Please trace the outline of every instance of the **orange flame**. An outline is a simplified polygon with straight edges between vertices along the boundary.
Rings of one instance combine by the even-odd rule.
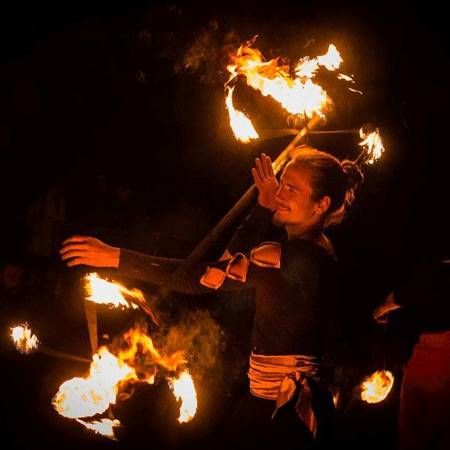
[[[76,377],[64,382],[60,387],[53,399],[53,405],[59,414],[68,418],[74,418],[90,417],[104,412],[111,404],[115,404],[120,382],[126,380],[137,379],[136,371],[110,353],[106,347],[101,347],[97,354],[93,355],[93,359],[90,368],[89,374],[87,378]]]
[[[394,375],[389,371],[383,370],[381,371],[377,371],[365,379],[362,384],[361,399],[368,403],[378,403],[382,401],[387,397],[391,390],[394,382]]]
[[[191,421],[195,415],[197,408],[197,397],[195,387],[191,376],[188,371],[184,371],[177,379],[169,379],[169,384],[177,400],[181,400],[180,413],[178,420],[179,423],[185,423]]]
[[[324,112],[331,107],[332,102],[323,88],[317,84],[313,83],[312,79],[321,65],[330,70],[336,70],[342,61],[341,56],[334,45],[330,45],[326,54],[313,59],[307,57],[300,60],[295,69],[295,78],[291,77],[287,66],[279,64],[279,58],[266,61],[260,51],[251,47],[252,43],[250,42],[241,46],[231,58],[233,63],[228,66],[230,78],[227,84],[239,75],[245,76],[248,85],[259,91],[265,96],[270,96],[278,102],[288,113],[310,118],[314,115],[323,116]]]
[[[88,429],[93,431],[98,434],[100,434],[113,440],[117,440],[114,433],[114,429],[120,427],[121,425],[120,421],[116,419],[111,419],[103,418],[98,421],[85,421],[80,419],[76,419],[76,421],[84,426]]]
[[[129,302],[124,298],[123,294],[142,301],[144,297],[141,291],[137,289],[130,290],[118,283],[100,278],[96,273],[91,273],[86,276],[86,290],[88,295],[86,299],[95,303],[109,305],[113,307],[132,308],[136,309],[138,307],[133,303]]]
[[[36,335],[32,334],[32,332],[27,323],[23,323],[25,324],[9,328],[11,329],[11,336],[15,345],[16,349],[20,352],[26,354],[30,353],[38,347],[39,341]]]
[[[364,161],[369,164],[372,164],[381,157],[382,154],[385,150],[378,128],[371,132],[367,134],[361,127],[360,132],[360,136],[363,141],[359,143],[359,145],[366,148],[367,152],[367,159]]]
[[[226,97],[226,106],[229,114],[230,124],[233,132],[236,138],[242,142],[247,143],[254,139],[260,138],[254,127],[250,119],[242,112],[235,109],[233,105],[232,95],[233,95],[234,88],[228,88],[228,93]]]
[[[52,402],[54,407],[60,415],[73,419],[88,418],[105,412],[109,406],[116,403],[118,393],[122,383],[126,382],[154,384],[157,366],[169,372],[176,372],[186,364],[185,353],[181,351],[166,355],[155,347],[151,338],[141,328],[135,328],[130,330],[124,335],[125,347],[118,352],[117,356],[113,355],[106,347],[101,347],[93,357],[89,372],[85,378],[75,377],[63,383],[54,397]],[[181,384],[183,394],[179,420],[187,421],[195,415],[195,411],[192,407],[192,402],[184,399],[187,391],[195,397],[195,389],[191,378],[191,391],[183,373],[177,381]],[[104,419],[100,422],[85,420],[79,422],[93,431],[104,434],[109,437],[114,436],[111,428],[121,424]],[[145,374],[138,374],[136,368],[139,363],[139,369],[145,370]],[[178,391],[174,391],[174,395],[179,396]]]

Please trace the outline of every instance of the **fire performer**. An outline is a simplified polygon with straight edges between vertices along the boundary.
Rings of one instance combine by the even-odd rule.
[[[442,450],[450,448],[450,301],[450,260],[425,264],[416,268],[406,281],[389,294],[385,302],[374,310],[373,316],[378,322],[385,323],[390,312],[400,308],[413,320],[421,333],[412,355],[404,371],[400,399],[399,422],[399,449],[404,450],[435,449]]]
[[[234,238],[221,260],[214,263],[198,263],[183,277],[177,278],[172,290],[192,294],[211,292],[216,289],[233,290],[254,288],[256,309],[252,333],[252,349],[249,368],[250,392],[239,401],[232,422],[231,430],[236,438],[254,448],[260,443],[265,448],[308,448],[315,445],[313,436],[317,430],[317,442],[330,436],[334,404],[321,375],[321,362],[326,350],[326,344],[338,305],[337,300],[337,271],[335,251],[331,242],[323,232],[329,225],[339,223],[354,198],[355,188],[364,179],[357,165],[349,161],[341,162],[329,154],[310,147],[300,147],[285,169],[279,183],[274,174],[270,158],[264,155],[257,159],[252,174],[258,190],[258,205]],[[182,261],[150,256],[110,246],[92,237],[74,236],[63,242],[61,254],[68,266],[86,265],[118,268],[122,275],[157,284],[163,284]],[[280,242],[257,242],[262,235],[258,232],[273,222],[283,227],[288,237]]]

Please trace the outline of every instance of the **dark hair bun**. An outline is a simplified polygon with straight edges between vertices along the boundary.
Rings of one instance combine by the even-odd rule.
[[[361,170],[357,164],[353,161],[349,160],[342,160],[341,165],[342,169],[347,176],[348,189],[354,189],[358,187],[364,180],[364,176]]]

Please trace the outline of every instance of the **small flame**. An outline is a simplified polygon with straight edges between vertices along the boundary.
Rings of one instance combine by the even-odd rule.
[[[377,127],[373,132],[367,133],[361,127],[360,132],[360,137],[364,140],[358,144],[362,147],[365,147],[367,151],[367,159],[364,161],[369,164],[373,164],[377,160],[380,158],[385,149],[378,129]]]
[[[116,419],[113,420],[105,418],[100,419],[102,420],[90,421],[85,421],[80,419],[76,419],[76,421],[84,426],[88,429],[93,431],[98,434],[100,434],[113,440],[117,440],[114,433],[114,429],[120,427],[121,425],[120,421]]]
[[[341,80],[349,82],[354,84],[355,83],[355,79],[354,81],[353,76],[346,75],[346,74],[341,73],[337,75],[337,78]]]
[[[382,401],[387,397],[391,390],[394,382],[394,375],[389,371],[384,370],[380,371],[377,371],[365,379],[361,386],[362,386],[361,399],[368,403],[378,403]]]
[[[124,298],[123,294],[142,301],[144,297],[141,291],[137,289],[129,290],[117,282],[111,282],[101,278],[95,273],[86,274],[86,280],[87,300],[91,301],[98,304],[106,304],[114,307],[131,308],[136,309],[137,307],[134,303],[130,303]]]
[[[343,60],[339,52],[336,47],[332,44],[330,44],[326,54],[318,57],[317,58],[319,65],[326,67],[330,71],[334,71],[338,69]]]
[[[244,143],[248,143],[252,140],[260,138],[254,127],[251,121],[243,112],[239,111],[234,108],[232,99],[234,88],[228,88],[228,93],[226,99],[226,104],[229,115],[231,128],[236,138],[240,141]]]
[[[19,352],[26,354],[30,353],[38,347],[39,341],[36,335],[32,334],[32,332],[27,323],[17,326],[11,328],[11,336],[16,347]]]
[[[169,384],[177,400],[181,400],[180,413],[178,420],[179,423],[185,423],[191,421],[194,416],[195,416],[197,408],[197,396],[193,380],[188,371],[184,371],[177,379],[169,379]]]

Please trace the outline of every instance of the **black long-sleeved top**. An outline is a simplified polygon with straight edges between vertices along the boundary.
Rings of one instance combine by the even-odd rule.
[[[255,290],[255,315],[252,332],[252,349],[255,353],[268,355],[297,354],[322,356],[326,342],[332,332],[331,325],[337,305],[336,261],[322,247],[311,241],[300,239],[294,239],[281,242],[281,261],[280,268],[268,268],[250,264],[245,283],[227,278],[221,287],[222,290],[239,290],[251,288]],[[160,285],[168,281],[172,273],[183,261],[145,255],[132,251],[121,249],[119,272],[123,275]],[[176,279],[170,287],[176,291],[189,294],[201,294],[215,291],[202,285],[200,280],[208,265],[224,269],[227,261],[212,263],[197,263],[184,275]]]

